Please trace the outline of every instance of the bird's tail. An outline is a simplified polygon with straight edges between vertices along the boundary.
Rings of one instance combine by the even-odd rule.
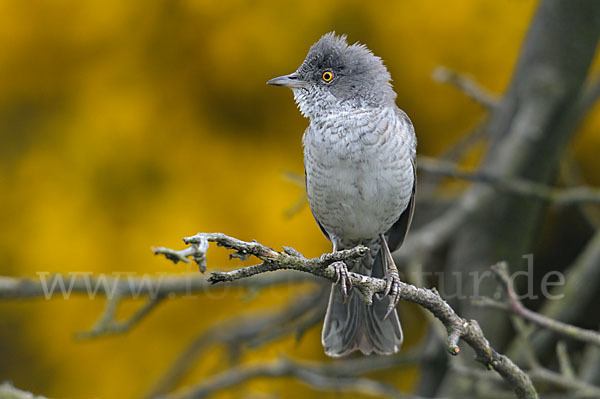
[[[356,350],[360,350],[365,355],[373,353],[388,355],[396,353],[399,349],[403,340],[403,335],[399,319],[396,310],[392,311],[386,320],[384,319],[389,303],[389,297],[385,297],[380,301],[373,297],[373,305],[367,305],[355,288],[353,287],[345,304],[340,288],[334,284],[332,287],[322,333],[322,342],[327,355],[335,357],[344,356]],[[352,271],[381,278],[385,275],[381,252],[380,250],[375,259],[368,255],[360,260],[360,263],[352,267]]]

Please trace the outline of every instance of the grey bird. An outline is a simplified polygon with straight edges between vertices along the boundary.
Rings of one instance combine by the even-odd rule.
[[[337,357],[359,350],[364,354],[394,354],[400,349],[403,336],[397,312],[399,274],[390,253],[401,245],[410,226],[414,207],[416,138],[410,118],[395,105],[396,94],[390,82],[391,76],[381,60],[362,44],[347,45],[346,36],[337,36],[332,32],[324,35],[310,49],[303,63],[294,73],[272,79],[267,84],[289,87],[302,114],[311,121],[303,136],[306,185],[309,204],[314,217],[335,250],[348,249],[360,244],[370,247],[370,254],[350,265],[339,262],[333,265],[338,276],[339,291],[333,283],[322,333],[322,342],[327,355]],[[348,271],[386,279],[387,285],[384,295],[368,305],[352,287],[348,277]]]

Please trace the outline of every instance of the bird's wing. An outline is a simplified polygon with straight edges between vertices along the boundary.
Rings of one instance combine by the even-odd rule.
[[[406,209],[392,227],[387,231],[388,239],[388,246],[392,252],[399,248],[402,244],[406,236],[412,222],[414,212],[416,188],[417,183],[416,176],[416,161],[412,158],[411,163],[413,171],[414,180],[411,198]]]
[[[309,206],[310,209],[314,219],[317,223],[319,227],[328,240],[332,241],[329,235],[325,229],[312,210],[313,209]],[[305,190],[307,194],[308,192],[307,183],[306,166],[305,168]]]

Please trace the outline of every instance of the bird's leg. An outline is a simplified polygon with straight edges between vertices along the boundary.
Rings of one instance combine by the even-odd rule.
[[[395,308],[399,301],[399,291],[400,281],[399,274],[391,253],[386,239],[384,235],[380,233],[380,238],[382,242],[383,261],[386,266],[387,270],[386,274],[384,278],[387,284],[384,292],[384,296],[390,296],[390,301],[384,320],[388,317]]]
[[[340,284],[340,289],[344,298],[344,303],[346,302],[348,295],[348,289],[351,290],[352,288],[352,284],[347,266],[344,261],[336,261],[330,265],[334,270],[337,278],[335,284]],[[337,240],[333,239],[333,251],[336,252],[338,248]]]

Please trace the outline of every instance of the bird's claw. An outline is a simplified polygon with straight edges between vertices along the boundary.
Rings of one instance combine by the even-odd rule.
[[[399,297],[400,285],[401,281],[399,277],[398,271],[395,269],[389,269],[384,278],[386,282],[386,287],[382,297],[378,295],[378,299],[381,299],[386,296],[389,296],[390,300],[384,319],[387,319],[388,317],[396,307],[399,301]]]
[[[343,261],[338,261],[331,264],[331,266],[334,270],[336,277],[335,284],[340,284],[340,289],[344,298],[344,303],[346,302],[348,295],[348,290],[352,290],[352,283],[347,266]]]

